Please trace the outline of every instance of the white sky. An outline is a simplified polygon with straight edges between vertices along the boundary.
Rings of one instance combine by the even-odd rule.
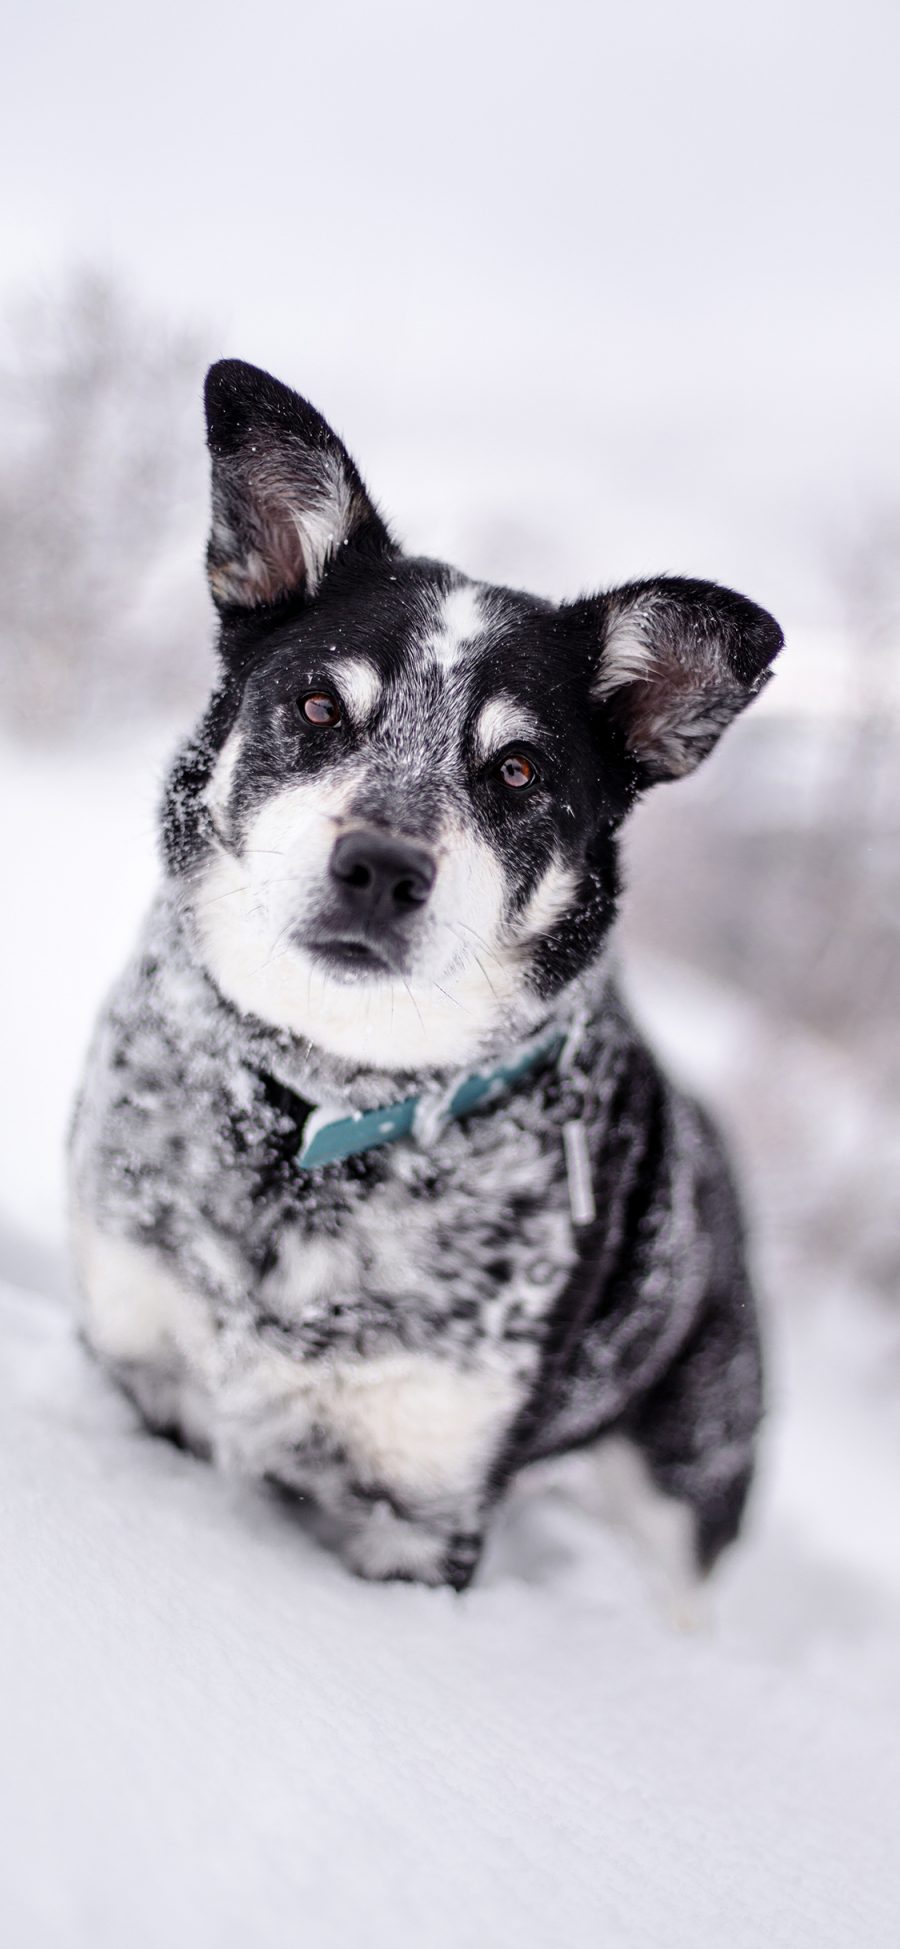
[[[656,568],[718,575],[805,619],[829,612],[835,547],[896,489],[900,445],[897,89],[900,11],[892,1],[762,0],[740,10],[710,1],[540,5],[331,0],[316,7],[276,0],[237,10],[182,0],[46,1],[8,28],[0,91],[0,204],[5,282],[51,288],[65,262],[109,263],[166,312],[209,324],[211,345],[274,367],[336,419],[407,537],[419,546],[469,548],[465,567],[511,573],[533,556],[536,585],[604,580]]]

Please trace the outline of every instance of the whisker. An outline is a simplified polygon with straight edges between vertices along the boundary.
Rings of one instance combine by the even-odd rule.
[[[241,886],[227,890],[202,902],[195,903],[195,912],[202,912],[211,905],[216,904],[224,900],[251,891],[252,883],[248,882]]]
[[[487,984],[495,1000],[499,999],[496,989],[484,964],[479,955],[473,953],[473,957]]]
[[[498,967],[503,967],[500,958],[496,953],[478,932],[465,922],[460,920],[458,924],[477,941],[480,947],[497,963]]]
[[[498,993],[484,964],[478,954],[471,950],[472,955],[495,999],[499,999]],[[443,924],[458,938],[456,927],[448,921]]]
[[[202,911],[208,906],[254,889],[260,893],[264,893],[273,887],[294,882],[303,877],[297,873],[285,876],[278,876],[261,881],[257,883],[249,882],[237,888],[231,888],[196,905],[196,911]]]
[[[400,979],[407,994],[417,1014],[423,1033],[425,1028],[423,1017],[407,980],[401,975]]]
[[[468,1012],[460,1001],[443,988],[436,981],[432,980],[432,986],[449,1001],[462,1010],[462,1012]]]
[[[260,969],[256,972],[263,972],[270,966],[275,958],[281,958],[281,954],[289,951],[290,941],[282,950],[279,946],[285,935],[289,935],[296,924],[296,916],[292,916],[284,928],[279,932],[274,941],[268,958],[262,963]]]

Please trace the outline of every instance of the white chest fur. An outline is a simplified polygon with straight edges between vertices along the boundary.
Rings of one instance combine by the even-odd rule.
[[[303,1454],[320,1451],[343,1460],[360,1485],[431,1504],[465,1495],[480,1480],[521,1400],[522,1383],[489,1354],[464,1365],[435,1354],[399,1350],[368,1359],[335,1356],[306,1361],[268,1346],[239,1324],[217,1334],[203,1300],[185,1287],[153,1249],[107,1235],[84,1223],[75,1232],[87,1334],[100,1356],[127,1370],[137,1396],[157,1403],[167,1390],[167,1411],[176,1418],[182,1411],[193,1437],[204,1439],[224,1466],[256,1475],[283,1473],[284,1457],[294,1457],[293,1474],[303,1478]],[[287,1257],[279,1276],[298,1307],[342,1274],[352,1277],[355,1255],[349,1247],[321,1242]],[[403,1247],[408,1267],[413,1257],[408,1238]]]

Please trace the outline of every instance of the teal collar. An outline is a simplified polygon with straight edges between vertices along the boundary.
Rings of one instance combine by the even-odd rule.
[[[557,1031],[505,1063],[485,1072],[475,1072],[464,1078],[447,1097],[433,1105],[431,1099],[412,1096],[382,1108],[343,1115],[325,1104],[312,1112],[304,1124],[295,1163],[302,1170],[314,1169],[414,1134],[422,1139],[447,1121],[459,1119],[513,1088],[536,1070],[558,1061],[567,1037]]]

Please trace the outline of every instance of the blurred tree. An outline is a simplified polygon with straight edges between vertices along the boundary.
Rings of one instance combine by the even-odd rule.
[[[751,712],[689,781],[648,796],[628,834],[632,885],[626,909],[626,941],[673,964],[682,962],[724,983],[742,1017],[746,1060],[731,1079],[719,1078],[759,1188],[759,1208],[769,1214],[776,1285],[818,1295],[831,1288],[897,1303],[900,1298],[900,1226],[896,1190],[900,1151],[900,525],[886,518],[839,560],[846,618],[841,697],[820,710],[812,659],[810,709],[802,713]]]
[[[144,314],[112,280],[90,270],[72,274],[54,298],[20,305],[7,322],[0,385],[5,432],[0,468],[0,704],[5,720],[21,733],[56,735],[94,722],[166,713],[201,692],[208,665],[209,620],[201,570],[205,487],[199,399],[204,357],[202,338]]]
[[[836,578],[845,614],[848,634],[858,653],[854,659],[854,698],[859,716],[867,727],[884,725],[886,698],[898,699],[898,655],[900,651],[900,504],[869,507],[861,521],[856,536],[835,550]]]

